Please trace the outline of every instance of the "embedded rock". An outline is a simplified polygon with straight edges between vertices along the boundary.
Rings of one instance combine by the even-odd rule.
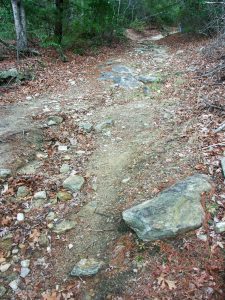
[[[90,258],[92,259],[81,259],[74,267],[71,273],[71,276],[79,277],[80,276],[92,276],[96,274],[102,268],[103,264],[103,262],[102,261],[98,261],[94,259]]]
[[[145,241],[151,241],[174,237],[180,233],[184,233],[199,228],[202,224],[204,217],[204,211],[201,202],[201,194],[204,192],[210,192],[212,188],[209,178],[205,175],[197,174],[186,179],[178,183],[167,189],[154,198],[146,201],[123,212],[123,219],[137,234],[139,238]]]
[[[9,169],[1,169],[0,167],[0,179],[4,179],[10,176],[11,176],[11,170]]]
[[[53,232],[58,233],[56,234],[60,234],[72,229],[75,228],[76,224],[76,222],[74,221],[66,220],[62,220],[64,221],[60,221],[60,222],[55,224],[53,228]]]
[[[63,118],[59,116],[50,116],[49,115],[48,120],[47,122],[48,126],[58,125],[63,122]]]

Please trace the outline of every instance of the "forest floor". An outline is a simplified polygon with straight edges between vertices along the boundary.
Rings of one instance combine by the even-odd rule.
[[[41,57],[24,59],[16,66],[14,59],[1,62],[1,69],[16,67],[32,70],[35,75],[34,80],[0,89],[0,168],[10,168],[13,174],[6,180],[1,180],[0,243],[0,290],[3,299],[43,299],[47,300],[64,299],[100,300],[107,299],[119,300],[138,299],[224,299],[224,235],[215,233],[213,223],[224,219],[225,187],[220,162],[225,150],[224,132],[214,133],[215,129],[224,121],[224,114],[220,107],[224,98],[224,85],[215,83],[215,78],[201,76],[216,64],[215,58],[211,60],[203,55],[203,50],[211,41],[194,37],[176,34],[154,41],[155,32],[139,34],[129,30],[128,36],[131,40],[129,45],[102,49],[100,54],[79,56],[68,53],[69,63],[61,63],[52,50],[46,50]],[[152,197],[183,178],[198,172],[208,174],[213,179],[215,187],[212,197],[205,204],[206,222],[202,228],[171,240],[144,243],[122,223],[121,214],[123,210]],[[106,80],[100,80],[101,72],[108,72],[117,65],[130,68],[136,76],[150,74],[157,77],[159,81],[131,89],[119,87]],[[104,263],[102,270],[93,277],[72,278],[70,273],[76,263],[83,258],[101,259]],[[64,192],[63,182],[72,173],[83,177],[85,182],[81,190],[74,193],[69,199],[57,197],[57,193]],[[53,230],[63,220],[76,225],[59,235]],[[47,197],[35,204],[34,194],[39,191],[46,191]],[[53,116],[63,117],[56,126],[48,126],[49,118]],[[207,106],[203,100],[209,96],[215,100],[218,107]],[[22,261],[27,261],[28,274],[21,278],[21,265]],[[83,126],[89,123],[100,129],[87,132]],[[27,194],[21,197],[18,193],[18,187],[27,187]]]

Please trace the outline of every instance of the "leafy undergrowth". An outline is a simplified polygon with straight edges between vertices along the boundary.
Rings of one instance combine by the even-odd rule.
[[[68,279],[65,283],[58,285],[48,261],[49,257],[54,255],[60,259],[60,254],[54,253],[54,245],[62,243],[70,243],[64,236],[59,240],[56,235],[48,233],[49,228],[52,221],[46,218],[52,210],[47,206],[43,208],[32,210],[26,214],[26,221],[21,223],[16,221],[17,214],[28,208],[32,198],[28,195],[26,201],[21,203],[14,199],[18,186],[25,185],[29,187],[31,196],[39,187],[47,189],[49,198],[54,201],[59,185],[49,181],[46,188],[45,174],[37,176],[16,176],[9,179],[3,190],[4,197],[1,202],[1,231],[2,238],[12,233],[11,241],[4,239],[4,249],[0,253],[0,264],[13,259],[15,263],[13,268],[7,274],[13,280],[20,271],[20,266],[17,254],[17,249],[20,254],[20,259],[31,258],[30,267],[32,275],[23,279],[20,284],[21,291],[13,297],[9,291],[5,299],[43,299],[47,300],[76,299],[111,299],[115,300],[142,299],[224,299],[225,259],[223,234],[216,234],[214,228],[214,222],[225,221],[224,209],[225,205],[225,186],[220,161],[225,151],[225,140],[224,131],[214,132],[224,120],[224,115],[222,110],[207,104],[214,99],[217,106],[224,105],[224,82],[218,82],[218,78],[213,76],[203,76],[207,71],[215,67],[218,62],[215,57],[211,58],[204,56],[201,49],[208,44],[208,40],[173,35],[158,42],[169,48],[170,54],[174,56],[174,66],[169,66],[165,72],[173,74],[166,81],[159,94],[156,93],[159,101],[166,97],[180,99],[181,104],[178,113],[181,122],[196,118],[198,122],[186,128],[183,137],[188,138],[193,132],[197,132],[199,152],[194,154],[200,159],[194,170],[208,174],[212,177],[215,187],[210,199],[201,199],[207,215],[203,227],[196,231],[177,238],[173,240],[159,241],[151,243],[144,243],[136,239],[134,234],[128,232],[126,227],[121,225],[122,236],[115,241],[107,250],[108,266],[97,276],[93,278]],[[14,102],[22,100],[31,95],[60,91],[65,91],[68,87],[64,81],[71,78],[71,72],[78,74],[86,67],[98,64],[110,56],[119,56],[123,50],[119,47],[109,51],[105,49],[102,54],[94,57],[77,57],[72,59],[69,65],[52,60],[53,52],[41,58],[41,65],[36,58],[28,59],[22,63],[36,67],[36,79],[3,91],[1,103]],[[77,167],[87,182],[86,188],[83,192],[83,197],[92,192],[92,187],[89,183],[89,174],[85,174],[85,164],[94,149],[94,137],[90,134],[86,135],[75,126],[69,116],[63,116],[65,120],[58,133],[47,129],[44,133],[45,146],[43,150],[50,157],[43,167],[49,175],[54,176],[63,161],[63,156],[57,155],[53,142],[58,141],[63,143],[66,136],[61,135],[62,132],[74,132],[81,151],[85,151],[86,155],[76,161]],[[58,219],[65,217],[74,206],[78,211],[83,199],[79,192],[71,203],[61,202],[54,202],[54,213]],[[45,248],[40,245],[40,238],[44,233],[47,238]],[[34,283],[35,270],[41,271],[42,276]],[[153,192],[157,194],[163,188],[158,183]],[[7,67],[13,66],[13,61],[5,63]],[[1,275],[0,284],[4,283],[5,278]],[[45,117],[40,115],[40,119]]]

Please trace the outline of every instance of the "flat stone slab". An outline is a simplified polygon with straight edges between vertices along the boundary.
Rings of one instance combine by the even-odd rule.
[[[202,224],[204,217],[204,211],[201,202],[201,194],[204,192],[210,192],[212,186],[208,177],[202,174],[196,174],[172,186],[161,193],[156,197],[124,211],[122,215],[125,222],[135,231],[139,238],[145,241],[152,241],[174,237],[181,233],[184,233],[199,228]]]
[[[90,258],[92,259],[82,259],[76,264],[71,272],[71,276],[77,277],[82,276],[92,276],[96,274],[102,267],[103,266],[103,262],[102,261],[98,261],[94,259]]]

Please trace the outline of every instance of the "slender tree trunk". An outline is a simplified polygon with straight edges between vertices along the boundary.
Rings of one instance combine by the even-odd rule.
[[[27,41],[26,22],[25,11],[23,5],[22,0],[11,0],[12,7],[13,11],[15,27],[17,40],[17,47],[18,51],[23,51],[27,50],[28,46]]]
[[[58,43],[61,43],[63,34],[63,4],[64,0],[55,0],[56,10],[55,28],[55,30],[54,32]]]

